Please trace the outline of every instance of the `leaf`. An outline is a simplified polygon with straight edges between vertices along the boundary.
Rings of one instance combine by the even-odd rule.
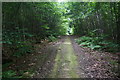
[[[50,29],[47,24],[42,26],[40,26],[46,29]]]

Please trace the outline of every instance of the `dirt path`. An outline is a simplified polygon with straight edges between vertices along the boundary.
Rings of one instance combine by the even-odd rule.
[[[57,53],[57,55],[55,59],[55,64],[51,73],[49,76],[49,77],[56,78],[78,78],[81,76],[78,74],[80,70],[78,69],[78,65],[77,56],[75,54],[72,43],[71,44],[71,39],[67,36],[62,44],[60,44],[59,49]]]
[[[113,55],[109,53],[96,51],[91,50],[88,48],[83,48],[78,45],[75,41],[75,36],[63,36],[62,38],[53,45],[53,44],[50,45],[43,49],[45,50],[42,50],[47,52],[44,52],[50,55],[45,58],[47,59],[46,62],[42,62],[44,63],[41,68],[40,68],[36,71],[40,74],[38,74],[33,77],[38,78],[111,78],[119,76],[113,71],[118,71],[118,64],[114,63],[114,65],[110,63],[112,62],[110,61],[115,61],[119,58],[118,57]],[[39,64],[38,67],[40,67]],[[40,63],[39,61],[38,63]]]

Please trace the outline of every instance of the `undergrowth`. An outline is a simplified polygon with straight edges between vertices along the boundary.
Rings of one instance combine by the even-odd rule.
[[[3,62],[2,65],[3,69],[2,74],[3,72],[2,77],[5,78],[19,78],[30,77],[32,73],[31,71],[22,71],[10,70],[9,68],[6,70],[4,69],[10,66],[8,65],[13,64],[14,60],[15,61],[14,59],[21,57],[22,58],[24,56],[34,52],[34,46],[33,46],[34,44],[37,40],[33,41],[35,36],[29,33],[27,33],[27,31],[20,30],[18,27],[17,29],[16,27],[16,31],[12,32],[11,33],[8,29],[8,32],[4,32],[3,35],[3,39],[0,43],[4,44],[3,45],[3,49],[2,47],[3,53],[3,60],[2,58]],[[50,42],[54,42],[53,41],[57,40],[57,37],[52,35],[48,37],[47,36],[47,40]],[[40,39],[38,40],[40,41],[42,40]],[[19,29],[19,33],[18,30],[18,28]]]
[[[58,39],[54,36],[52,35],[48,37],[48,39],[51,43],[52,42],[54,41]]]
[[[98,30],[96,30],[89,32],[88,35],[80,37],[81,38],[75,39],[78,44],[82,47],[87,47],[94,50],[100,50],[108,52],[117,52],[120,46],[117,44],[111,41],[106,40],[106,38],[109,36],[104,34],[99,34],[98,36],[97,31]]]
[[[21,70],[23,71],[18,71],[10,70],[6,70],[8,71],[4,71],[2,74],[2,78],[4,79],[5,78],[28,78],[32,76],[33,74],[33,72],[29,70],[25,71]]]

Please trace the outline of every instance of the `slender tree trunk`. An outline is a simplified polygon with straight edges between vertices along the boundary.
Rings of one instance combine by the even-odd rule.
[[[118,3],[118,16],[117,19],[118,17],[116,24],[117,22],[117,35],[118,33],[117,37],[117,41],[119,45],[120,43],[120,3],[118,1],[117,5]]]

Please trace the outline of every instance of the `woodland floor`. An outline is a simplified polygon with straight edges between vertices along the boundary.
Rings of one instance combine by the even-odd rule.
[[[105,52],[95,51],[88,48],[83,48],[78,45],[75,41],[74,39],[77,38],[74,36],[62,36],[61,39],[57,40],[57,41],[44,44],[35,44],[35,49],[36,49],[35,53],[31,54],[30,54],[22,59],[17,59],[15,64],[13,64],[8,68],[13,68],[13,70],[27,70],[31,71],[31,73],[25,71],[24,76],[30,76],[36,78],[117,78],[119,75],[117,73],[119,70],[118,64],[116,63],[118,59],[118,55],[116,54]]]

